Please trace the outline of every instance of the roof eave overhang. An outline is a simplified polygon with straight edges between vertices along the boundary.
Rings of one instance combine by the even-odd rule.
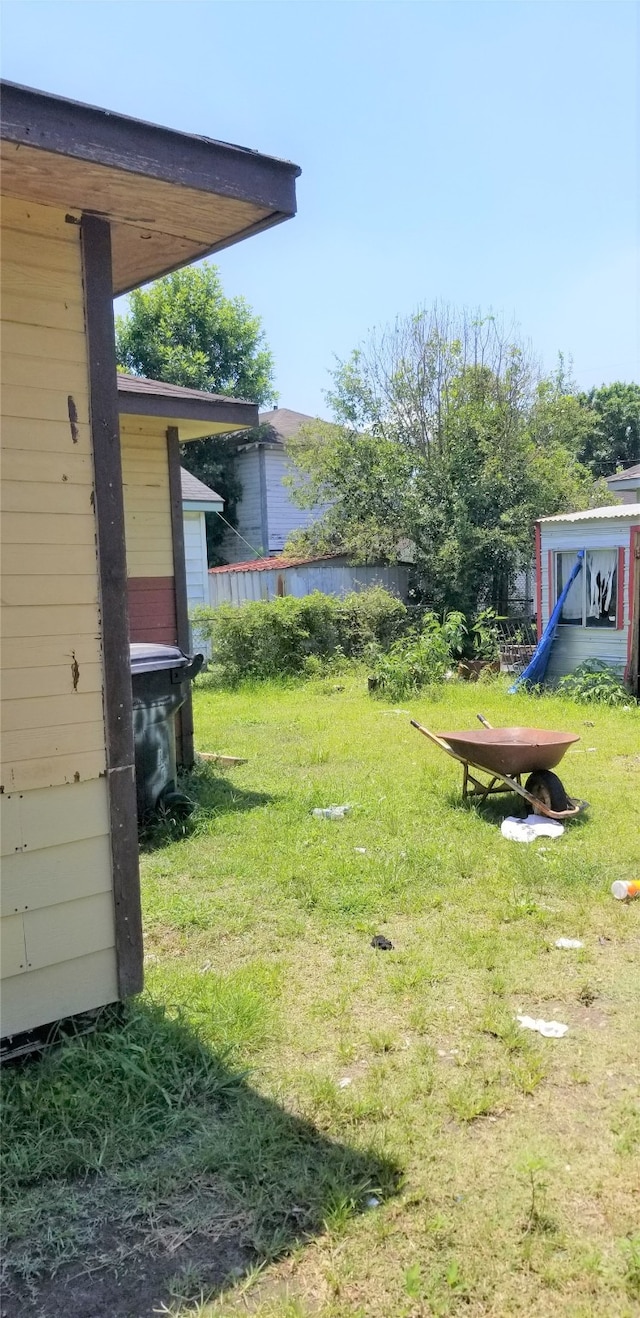
[[[176,426],[185,440],[202,437],[216,433],[236,436],[237,432],[253,428],[257,423],[258,407],[254,404],[242,401],[228,400],[217,400],[209,402],[205,400],[173,398],[169,396],[119,391],[118,404],[120,415],[156,418],[166,426]]]
[[[2,83],[3,189],[30,201],[98,214],[111,221],[114,251],[114,294],[120,294],[289,219],[296,213],[295,181],[301,170],[294,164],[241,147],[176,131],[12,83]]]
[[[203,501],[182,498],[182,506],[184,511],[201,512],[222,512],[224,505],[224,500],[213,500]]]

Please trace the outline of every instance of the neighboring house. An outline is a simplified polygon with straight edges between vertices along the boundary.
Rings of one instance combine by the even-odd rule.
[[[119,373],[117,378],[128,588],[129,636],[131,641],[180,645],[186,652],[190,649],[188,581],[199,581],[201,591],[208,590],[206,551],[203,565],[200,538],[197,542],[197,563],[193,563],[192,538],[184,520],[179,445],[211,434],[240,432],[256,424],[257,409],[254,404],[158,381]],[[176,746],[178,765],[188,767],[193,763],[193,723],[190,693],[176,720]],[[221,498],[197,482],[206,495],[222,508]],[[195,513],[198,534],[203,514]]]
[[[2,246],[3,640],[1,825],[3,860],[1,1035],[13,1037],[124,997],[142,988],[142,947],[127,596],[127,556],[132,577],[156,575],[157,561],[131,540],[133,522],[147,502],[152,509],[166,475],[175,525],[181,523],[177,439],[186,401],[146,381],[117,390],[112,298],[294,215],[296,167],[240,148],[173,131],[5,82],[2,111]],[[165,544],[164,577],[175,571],[171,549]]]
[[[259,414],[260,425],[268,428],[263,438],[239,446],[236,452],[236,471],[243,489],[236,512],[237,535],[229,531],[222,542],[221,553],[230,564],[246,560],[248,549],[252,548],[267,557],[282,553],[288,537],[294,530],[303,529],[322,515],[324,508],[300,509],[292,499],[291,490],[283,483],[285,477],[295,476],[296,469],[286,454],[286,441],[299,432],[302,425],[314,420],[312,416],[283,408]]]
[[[588,658],[596,658],[625,673],[634,691],[638,690],[638,638],[640,622],[640,503],[600,508],[542,518],[536,524],[538,631],[540,636],[581,548],[585,552],[583,567],[567,596],[550,657],[548,675],[551,680],[559,678]]]
[[[182,507],[186,574],[187,602],[189,609],[209,604],[208,562],[205,514],[210,513],[223,513],[224,502],[220,495],[182,467],[181,472]]]
[[[223,603],[238,605],[252,600],[267,600],[288,595],[302,597],[314,591],[341,596],[352,591],[376,585],[382,586],[404,600],[408,594],[408,568],[400,565],[376,566],[350,566],[345,555],[302,560],[283,556],[276,556],[216,567],[209,570],[210,602],[213,607]]]
[[[609,491],[619,497],[623,505],[640,502],[640,462],[611,476],[605,478]]]

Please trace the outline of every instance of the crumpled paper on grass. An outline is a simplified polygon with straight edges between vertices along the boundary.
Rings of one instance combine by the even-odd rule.
[[[530,814],[524,820],[513,816],[505,818],[501,825],[501,833],[507,839],[525,843],[529,843],[543,836],[553,838],[558,838],[565,832],[564,826],[558,821],[540,815]]]
[[[546,1021],[542,1019],[538,1019],[525,1015],[517,1015],[516,1019],[522,1027],[538,1032],[545,1037],[554,1038],[562,1038],[567,1032],[569,1027],[566,1024],[555,1021]]]

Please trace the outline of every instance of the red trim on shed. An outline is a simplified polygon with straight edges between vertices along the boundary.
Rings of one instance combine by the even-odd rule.
[[[542,566],[541,543],[541,528],[539,523],[535,524],[535,546],[536,568],[536,600],[537,634],[539,640],[543,633],[542,619]]]
[[[625,671],[625,679],[632,681],[631,666],[634,630],[639,624],[639,620],[634,617],[634,607],[635,581],[638,561],[636,557],[636,549],[640,548],[640,524],[630,525],[629,532],[629,575],[628,598],[628,628],[627,651],[627,663]]]
[[[616,626],[617,630],[624,628],[624,582],[625,560],[625,550],[623,546],[618,546],[617,576]]]
[[[175,582],[173,576],[128,578],[130,638],[131,642],[155,642],[161,644],[178,644],[176,609]]]

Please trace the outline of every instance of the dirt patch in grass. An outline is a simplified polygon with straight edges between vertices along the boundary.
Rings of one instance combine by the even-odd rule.
[[[156,1314],[209,1299],[248,1271],[255,1257],[243,1242],[243,1229],[234,1230],[232,1224],[215,1232],[190,1232],[181,1245],[178,1238],[169,1238],[163,1248],[150,1242],[147,1228],[112,1222],[103,1226],[93,1239],[91,1249],[93,1259],[85,1254],[52,1275],[24,1280],[13,1275],[5,1283],[2,1296],[2,1318],[22,1318],[28,1313],[34,1318],[48,1318],[62,1313],[67,1318],[152,1318]]]

